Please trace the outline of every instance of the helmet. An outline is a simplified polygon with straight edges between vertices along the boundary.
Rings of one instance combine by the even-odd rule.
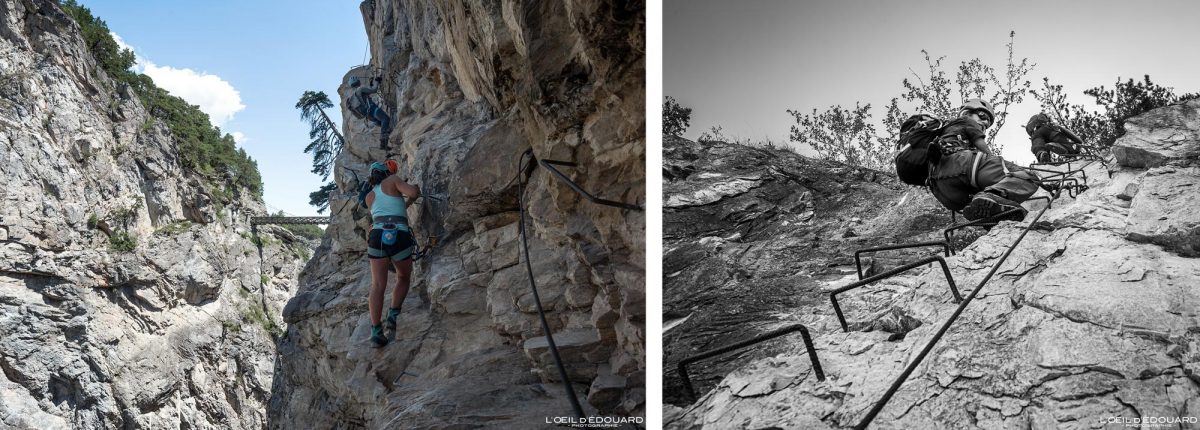
[[[349,79],[349,84],[351,87],[355,87],[359,85],[360,84],[360,80],[358,76],[354,76]]]
[[[1026,130],[1028,135],[1032,136],[1035,131],[1042,126],[1050,122],[1050,118],[1044,113],[1039,113],[1032,116],[1029,120],[1026,126]]]
[[[980,110],[982,110],[988,114],[990,122],[995,122],[995,114],[991,104],[981,99],[976,98],[967,100],[959,110],[969,112]]]
[[[390,173],[394,174],[398,172],[398,163],[395,161],[390,159],[385,161],[385,164],[387,168]]]

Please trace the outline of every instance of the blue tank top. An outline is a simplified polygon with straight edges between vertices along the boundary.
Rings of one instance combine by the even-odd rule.
[[[399,197],[391,196],[383,192],[380,185],[375,186],[373,189],[375,196],[370,211],[373,218],[384,216],[406,216],[406,204],[403,197]],[[378,228],[384,223],[375,223],[371,228]],[[407,226],[403,226],[401,230],[407,230]]]

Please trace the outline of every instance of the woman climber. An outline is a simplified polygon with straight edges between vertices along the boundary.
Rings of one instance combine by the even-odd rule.
[[[397,277],[388,314],[386,320],[387,329],[394,331],[401,306],[408,292],[412,267],[412,260],[416,243],[409,228],[406,210],[421,194],[417,185],[410,184],[395,175],[399,165],[391,159],[384,162],[375,162],[371,165],[369,183],[372,188],[365,198],[372,216],[372,225],[368,237],[368,254],[372,282],[369,297],[369,311],[372,327],[371,341],[378,347],[385,346],[389,340],[384,334],[381,322],[383,300],[387,282],[389,261],[395,268]]]

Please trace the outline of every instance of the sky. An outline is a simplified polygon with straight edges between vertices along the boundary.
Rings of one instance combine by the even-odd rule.
[[[347,70],[365,62],[367,42],[358,0],[167,1],[85,0],[79,1],[106,22],[111,31],[136,52],[139,62],[135,69],[152,77],[157,85],[201,108],[222,131],[230,133],[257,163],[264,182],[264,199],[270,212],[281,210],[293,215],[316,215],[316,208],[308,205],[308,193],[317,190],[324,181],[311,172],[312,158],[302,150],[309,142],[308,125],[294,106],[305,90],[324,91],[336,106],[326,112],[341,126],[336,90]]]
[[[1006,2],[898,1],[736,1],[666,0],[663,11],[663,94],[693,109],[690,126],[683,136],[693,139],[718,124],[726,137],[785,143],[794,120],[786,110],[823,111],[834,104],[852,108],[857,101],[871,104],[874,119],[882,119],[887,101],[902,94],[901,80],[914,77],[912,70],[928,76],[922,48],[935,57],[946,55],[943,66],[951,80],[960,63],[977,57],[1001,71],[1004,67],[1010,30],[1015,32],[1014,55],[1037,64],[1027,78],[1040,90],[1043,76],[1064,87],[1070,102],[1094,107],[1093,100],[1081,92],[1102,85],[1111,90],[1118,77],[1139,80],[1148,73],[1156,84],[1175,88],[1175,93],[1200,92],[1200,27],[1194,22],[1200,15],[1200,1],[1018,1]],[[1003,157],[1023,165],[1034,160],[1022,126],[1041,106],[1030,96],[1010,110],[1009,118],[996,140],[1004,145]]]

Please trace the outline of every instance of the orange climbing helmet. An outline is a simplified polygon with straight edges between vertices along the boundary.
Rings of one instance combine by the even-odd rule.
[[[376,170],[381,171],[385,171],[390,174],[394,174],[398,172],[398,167],[399,167],[397,162],[389,159],[382,162],[375,162],[371,164],[370,170],[374,171]]]

